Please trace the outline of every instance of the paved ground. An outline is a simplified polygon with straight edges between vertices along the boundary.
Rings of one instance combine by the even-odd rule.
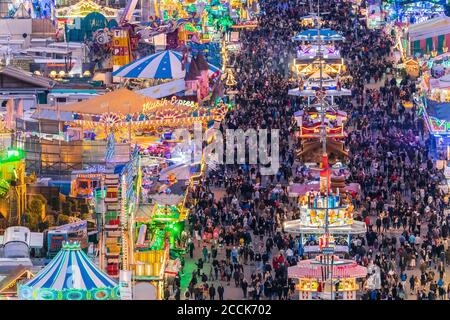
[[[229,284],[225,281],[220,281],[220,274],[219,276],[219,280],[210,281],[214,271],[211,262],[206,262],[202,270],[208,277],[208,284],[213,284],[217,288],[220,282],[224,288],[224,300],[234,300],[243,299],[243,292],[241,288],[235,286],[233,278]],[[189,258],[189,253],[186,257],[186,262],[184,270],[184,275],[181,279],[182,299],[184,298],[184,294],[188,286],[192,276],[192,272],[197,269],[195,264],[202,255],[203,241],[200,248],[196,241],[193,260]],[[244,265],[244,276],[250,283],[251,274],[256,270],[256,266],[253,264]],[[213,191],[217,200],[222,198],[225,194],[225,190],[216,187]],[[218,249],[218,260],[226,260],[225,253],[225,247]],[[260,245],[259,238],[254,240],[253,246],[257,249]],[[218,295],[216,293],[216,299],[218,299]],[[264,245],[266,239],[264,237]],[[276,253],[274,248],[274,253]]]

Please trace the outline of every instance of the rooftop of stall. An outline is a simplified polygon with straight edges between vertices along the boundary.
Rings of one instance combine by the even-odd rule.
[[[425,97],[423,99],[424,103],[423,112],[423,116],[431,134],[439,136],[446,136],[450,135],[450,102],[437,102],[432,100]]]

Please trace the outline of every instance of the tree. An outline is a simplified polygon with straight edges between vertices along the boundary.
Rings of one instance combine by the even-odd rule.
[[[54,226],[56,222],[56,220],[54,214],[55,213],[50,213],[52,214],[47,214],[45,219],[44,221],[48,223],[49,226]]]
[[[89,208],[87,204],[81,204],[80,206],[80,210],[81,214],[84,214],[89,213]]]
[[[91,218],[91,215],[88,213],[84,213],[83,215],[82,213],[81,219],[83,220],[87,220]]]
[[[71,203],[69,201],[65,201],[62,205],[62,213],[65,215],[69,216],[71,213]]]
[[[58,211],[59,209],[60,211],[60,205],[59,198],[57,197],[52,197],[50,203],[52,210]]]
[[[42,218],[45,212],[45,198],[42,197],[44,196],[34,196],[29,205],[23,218],[23,220],[24,224],[28,226],[29,229],[35,231],[39,229],[39,225],[42,221]]]
[[[29,211],[31,214],[36,216],[37,217],[42,218],[44,212],[43,211],[45,204],[42,200],[36,197],[34,197],[31,201],[29,207],[28,206]]]
[[[48,229],[49,227],[49,223],[46,221],[42,221],[37,224],[37,226],[38,232],[42,232]]]
[[[219,18],[216,21],[216,29],[222,31],[226,31],[233,26],[234,23],[232,19],[229,15],[226,15],[226,16]]]
[[[78,204],[76,200],[71,198],[70,200],[69,198],[69,202],[71,206],[70,208],[71,212],[77,212],[78,210]]]
[[[58,214],[57,223],[58,225],[62,225],[67,224],[70,222],[69,217],[69,216],[64,214],[60,214],[59,216]]]
[[[28,227],[31,231],[37,231],[38,228],[39,218],[35,215],[28,211],[23,214],[21,218],[24,225]]]

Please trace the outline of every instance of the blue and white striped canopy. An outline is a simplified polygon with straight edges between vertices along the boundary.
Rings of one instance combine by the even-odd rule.
[[[117,77],[128,78],[163,79],[180,79],[185,77],[186,70],[182,68],[182,63],[183,55],[179,52],[171,50],[166,50],[140,59],[132,62],[124,66],[113,72],[113,76]],[[220,69],[210,64],[208,74],[210,76],[220,71]]]
[[[113,73],[113,76],[128,78],[142,78],[165,79],[177,79],[184,78],[185,74],[185,70],[182,69],[182,54],[178,52],[170,50],[166,50],[140,59],[132,62],[120,68]]]
[[[99,270],[90,260],[85,253],[81,250],[79,245],[71,245],[65,245],[48,265],[43,269],[32,279],[24,285],[34,289],[51,289],[59,291],[66,289],[88,290],[118,287],[117,283]]]

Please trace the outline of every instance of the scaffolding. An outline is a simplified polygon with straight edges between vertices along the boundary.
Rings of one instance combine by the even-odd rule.
[[[26,164],[27,172],[33,172],[39,176],[43,176],[55,178],[60,180],[69,179],[73,170],[83,170],[95,168],[102,166],[106,167],[108,163],[127,163],[130,159],[130,144],[126,143],[116,143],[113,158],[108,161],[105,157],[108,146],[108,141],[96,141],[80,140],[76,141],[50,140],[45,139],[34,136],[28,136],[17,133],[13,135],[13,145],[20,148],[26,152]]]

